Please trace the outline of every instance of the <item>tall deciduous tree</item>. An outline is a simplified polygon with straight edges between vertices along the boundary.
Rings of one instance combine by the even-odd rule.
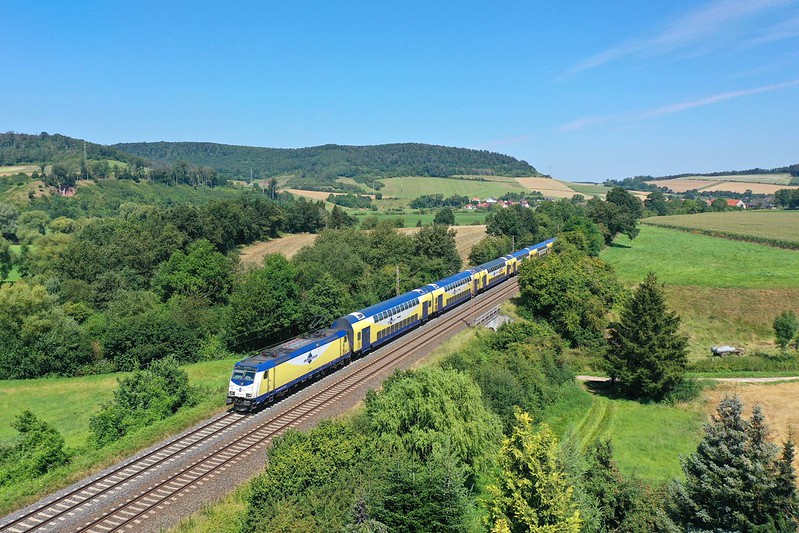
[[[576,533],[581,530],[582,520],[573,496],[574,488],[570,486],[558,459],[557,438],[545,424],[535,432],[529,413],[517,412],[517,424],[511,436],[505,439],[500,456],[502,471],[499,486],[488,487],[493,497],[490,509],[491,531],[495,533],[525,532],[548,533]]]
[[[457,371],[426,367],[416,371],[398,371],[384,382],[382,392],[368,391],[366,401],[366,408],[371,430],[377,437],[381,448],[389,450],[401,450],[423,463],[431,458],[437,450],[448,448],[474,473],[480,461],[499,439],[501,432],[498,418],[487,409],[480,396],[480,389],[471,379]]]
[[[529,310],[535,317],[545,320],[561,335],[575,345],[592,345],[602,342],[609,311],[621,290],[612,267],[602,260],[579,253],[575,248],[567,248],[563,253],[552,254],[541,260],[535,259],[524,263],[520,268],[519,281],[523,308]]]
[[[207,240],[201,239],[188,246],[187,254],[179,250],[172,253],[169,259],[161,264],[156,271],[152,283],[155,290],[165,301],[174,294],[199,296],[216,303],[226,301],[232,282],[232,266],[230,260],[216,250],[215,246]]]
[[[294,268],[281,254],[271,254],[265,258],[263,268],[248,272],[234,288],[230,298],[230,305],[227,318],[226,339],[228,346],[234,350],[251,349],[267,345],[289,336],[290,330],[296,321],[299,296],[299,289],[295,281],[296,275]]]
[[[460,270],[462,262],[458,253],[455,239],[456,231],[441,225],[433,225],[429,226],[425,226],[415,234],[413,239],[414,247],[414,253],[417,257],[434,260],[437,259],[443,261],[445,274],[451,274]]]
[[[596,197],[588,201],[588,215],[600,228],[605,238],[606,244],[610,245],[615,237],[620,233],[627,235],[630,239],[634,239],[639,231],[637,224],[643,213],[643,202],[620,187],[614,187],[607,194],[605,202]]]
[[[750,419],[742,417],[743,405],[738,397],[728,397],[721,401],[711,423],[705,426],[705,435],[695,453],[683,460],[684,482],[678,481],[671,487],[675,514],[684,527],[692,531],[753,531],[794,532],[797,526],[796,479],[791,469],[785,468],[786,459],[792,459],[793,445],[786,446],[782,458],[778,458],[778,448],[768,440],[768,431],[762,411],[756,406]]]
[[[434,220],[434,224],[441,224],[450,226],[455,224],[455,216],[453,211],[451,207],[443,207],[437,211]]]
[[[682,382],[687,364],[687,338],[679,333],[679,317],[667,308],[663,291],[654,274],[650,273],[625,304],[618,322],[611,324],[609,344],[605,354],[607,369],[611,377],[619,380],[623,390],[632,397],[657,400],[662,399]]]

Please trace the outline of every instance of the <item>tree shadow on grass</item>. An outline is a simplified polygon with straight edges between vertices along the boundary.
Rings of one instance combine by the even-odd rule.
[[[620,248],[627,249],[631,249],[631,246],[614,242],[612,242],[609,246],[609,247],[614,248]]]
[[[584,383],[588,391],[594,394],[610,399],[630,399],[623,394],[618,386],[613,386],[611,380],[608,378],[598,378],[600,379],[584,381]]]

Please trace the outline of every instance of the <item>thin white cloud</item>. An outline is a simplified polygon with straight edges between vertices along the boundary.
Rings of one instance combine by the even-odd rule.
[[[742,46],[747,47],[753,47],[762,45],[787,39],[799,37],[799,15],[785,20],[769,27],[765,28],[760,36],[748,39],[742,42]]]
[[[744,90],[721,93],[696,100],[676,103],[636,113],[582,118],[565,124],[559,127],[557,131],[564,132],[575,131],[586,127],[604,123],[624,121],[628,122],[649,119],[663,116],[747,96],[799,86],[799,79]]]
[[[566,132],[575,131],[590,126],[597,125],[613,121],[618,118],[614,116],[599,116],[595,117],[584,117],[560,126],[558,130],[562,132]]]
[[[629,40],[607,49],[585,59],[567,72],[566,76],[597,67],[630,56],[656,56],[663,55],[692,46],[707,44],[718,38],[726,35],[731,26],[742,22],[775,7],[789,3],[792,0],[716,0],[669,23],[652,37]]]

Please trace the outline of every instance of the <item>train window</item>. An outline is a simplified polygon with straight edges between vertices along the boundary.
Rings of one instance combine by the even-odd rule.
[[[357,340],[360,341],[361,339],[361,332],[358,332],[357,336]]]
[[[244,371],[240,369],[234,369],[231,379],[234,380],[241,380],[244,376]]]

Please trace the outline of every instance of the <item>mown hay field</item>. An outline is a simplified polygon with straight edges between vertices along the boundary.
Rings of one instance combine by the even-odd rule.
[[[240,254],[241,261],[246,264],[260,265],[267,254],[278,253],[283,254],[286,258],[291,258],[305,246],[309,246],[313,244],[317,234],[291,234],[273,240],[255,243],[243,248]],[[457,250],[465,265],[468,263],[468,255],[473,245],[486,236],[485,225],[470,225],[466,226],[455,226],[451,227],[456,231],[456,244]],[[402,233],[410,235],[418,231],[418,227],[407,227],[398,229]],[[421,215],[413,215],[418,217]]]
[[[550,178],[540,177],[528,177],[524,178],[517,178],[517,182],[524,186],[527,189],[540,192],[545,196],[557,198],[569,198],[579,193],[568,184],[564,182]]]
[[[676,193],[680,193],[696,189],[700,190],[704,188],[721,182],[721,180],[716,179],[712,180],[681,178],[673,178],[675,179],[661,180],[656,180],[645,182],[660,187],[667,187]]]
[[[14,165],[12,166],[0,166],[0,176],[9,176],[21,173],[30,174],[35,171],[39,171],[39,165]]]
[[[705,408],[708,415],[713,414],[718,403],[726,396],[736,395],[744,402],[745,410],[745,416],[750,416],[752,408],[756,405],[760,405],[766,417],[766,420],[772,431],[772,439],[778,443],[788,438],[789,431],[794,430],[794,438],[798,437],[795,432],[799,427],[799,381],[790,381],[786,382],[764,383],[723,382],[718,384],[712,389],[706,389],[704,396],[707,401]],[[797,457],[797,466],[799,466],[799,457]]]
[[[797,189],[797,186],[768,184],[748,182],[722,182],[703,189],[703,192],[708,192],[725,191],[740,194],[744,194],[747,190],[751,190],[755,194],[775,194],[778,190],[785,189]]]
[[[779,174],[751,174],[729,175],[707,176],[685,176],[685,179],[692,179],[709,181],[748,182],[753,183],[776,184],[781,185],[789,183],[792,177],[789,173],[781,173]]]
[[[794,243],[799,247],[799,211],[759,210],[755,211],[742,211],[703,213],[684,215],[676,215],[660,217],[652,217],[645,219],[642,223],[665,227],[699,231],[716,236],[740,239],[749,239],[767,244]]]
[[[654,180],[646,182],[660,187],[667,187],[676,193],[682,193],[691,190],[699,190],[705,192],[724,191],[742,194],[748,189],[757,194],[774,194],[777,190],[797,187],[787,185],[790,180],[790,175],[771,175],[767,178],[760,179],[757,175],[747,176],[723,176],[703,177],[699,176],[676,178],[665,180]]]
[[[399,177],[379,180],[386,185],[380,190],[384,197],[393,197],[411,199],[424,195],[443,194],[445,198],[454,195],[484,198],[492,197],[496,198],[508,192],[528,192],[530,191],[513,179],[499,181],[495,178],[484,181],[472,179],[418,177]]]

